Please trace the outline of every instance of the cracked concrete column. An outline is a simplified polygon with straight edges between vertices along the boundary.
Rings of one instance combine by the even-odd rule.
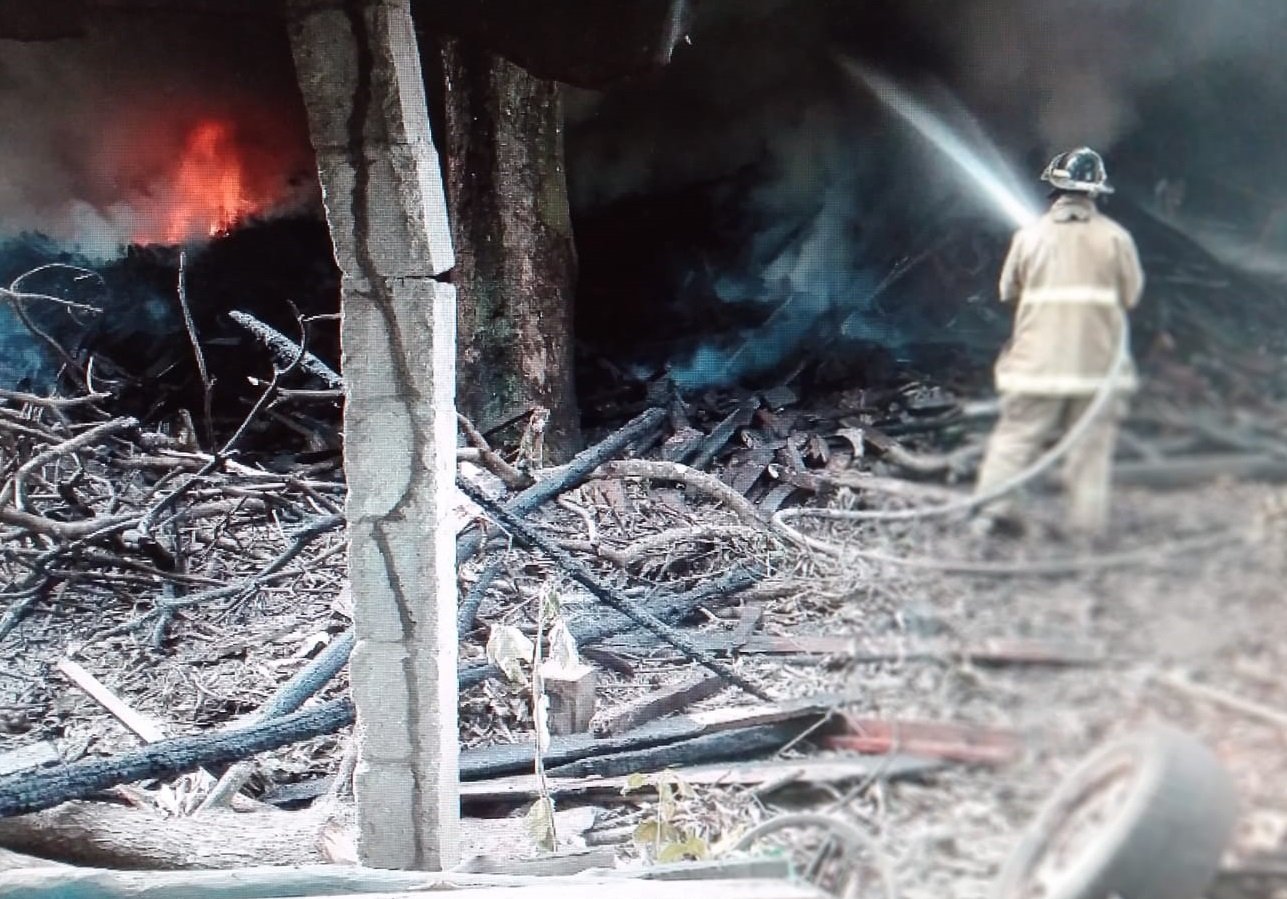
[[[455,298],[453,288],[435,279],[454,264],[438,160],[432,141],[409,0],[289,0],[290,34],[299,83],[305,100],[336,258],[342,273],[342,347],[346,391],[344,459],[348,485],[349,565],[357,640],[350,665],[352,691],[365,741],[355,775],[361,863],[374,867],[435,870],[454,866],[459,856],[457,661],[454,536],[447,524],[454,493],[455,447]]]

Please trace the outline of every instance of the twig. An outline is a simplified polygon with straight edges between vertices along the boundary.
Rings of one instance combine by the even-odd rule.
[[[251,719],[262,720],[286,715],[296,710],[334,678],[346,665],[354,644],[355,637],[351,629],[335,639],[311,661],[277,689]]]
[[[203,410],[206,442],[208,446],[214,447],[213,417],[212,410],[213,383],[210,377],[188,300],[187,293],[187,276],[186,251],[180,251],[177,287],[177,295],[184,323],[194,355],[203,388]]]
[[[361,734],[356,726],[354,730],[346,739],[340,761],[328,792],[327,798],[334,800],[352,799],[354,792],[354,776],[361,753]]]
[[[598,541],[598,531],[595,520],[590,511],[583,506],[573,501],[568,496],[563,496],[556,501],[559,506],[577,515],[585,523],[587,534],[587,539],[593,543]]]
[[[564,549],[573,552],[581,553],[603,559],[621,568],[627,568],[630,564],[624,552],[597,541],[564,539],[557,541],[558,545]]]
[[[280,718],[297,710],[336,676],[349,660],[355,640],[355,634],[351,629],[336,639],[312,660],[280,687],[257,711],[234,726],[245,726],[275,718]],[[200,810],[226,805],[236,795],[255,771],[257,766],[253,761],[242,761],[234,765],[219,780],[200,806]]]
[[[1,594],[0,599],[10,600],[4,614],[0,619],[0,641],[4,640],[38,602],[46,596],[51,587],[48,577],[42,572],[35,572],[24,583],[31,584],[14,593]]]
[[[17,526],[30,532],[49,536],[68,541],[82,539],[100,537],[112,532],[123,530],[137,523],[140,516],[134,513],[100,516],[90,519],[67,522],[58,521],[7,507],[0,506],[0,522]]]
[[[10,288],[0,288],[0,294],[12,300],[21,302],[32,301],[45,302],[72,310],[97,314],[102,314],[102,309],[91,305],[79,303],[39,292],[16,291]]]
[[[257,767],[253,762],[245,761],[240,761],[231,766],[210,790],[197,808],[197,813],[227,806],[240,791],[254,774]]]
[[[60,435],[34,426],[30,423],[21,423],[12,420],[7,415],[0,419],[0,430],[38,441],[47,442],[56,442],[60,439]]]
[[[11,284],[9,290],[22,295],[42,298],[52,300],[56,302],[65,302],[52,297],[47,297],[43,294],[32,294],[22,290],[22,285],[26,280],[44,272],[53,270],[74,272],[79,275],[81,280],[88,278],[96,279],[101,285],[105,285],[104,279],[100,273],[90,269],[65,263],[56,262],[43,264],[20,275]],[[82,308],[100,315],[103,310],[97,307],[89,306],[82,306]]]
[[[73,397],[60,397],[56,396],[46,397],[34,394],[0,388],[0,399],[27,405],[56,409],[67,408],[91,404],[112,398],[110,393],[90,393]]]
[[[22,465],[15,473],[12,479],[0,489],[0,508],[14,501],[21,502],[24,481],[40,468],[57,458],[75,452],[100,441],[103,437],[139,426],[138,420],[131,417],[121,417],[99,424],[57,445],[44,450]]]
[[[147,778],[166,778],[204,767],[236,761],[254,754],[293,744],[321,734],[332,733],[354,722],[355,708],[348,699],[340,699],[278,719],[234,730],[169,739],[110,758],[91,758],[50,769],[6,778],[0,782],[0,818],[39,811],[120,784]]]
[[[898,479],[875,476],[853,471],[841,471],[825,474],[814,472],[793,471],[777,463],[771,463],[766,470],[771,478],[811,492],[836,491],[843,489],[917,499],[932,499],[945,502],[957,497],[958,493],[946,487]]]
[[[270,403],[280,378],[298,364],[305,350],[300,345],[299,353],[286,369],[274,369],[273,376],[250,411],[243,419],[238,428],[222,447],[214,452],[206,463],[187,481],[156,504],[141,517],[138,529],[145,536],[150,534],[159,515],[172,506],[204,477],[223,465],[248,430],[250,425]]]
[[[503,481],[507,487],[513,490],[520,490],[532,485],[535,481],[530,475],[520,471],[500,457],[492,448],[484,436],[466,416],[458,412],[457,419],[461,429],[480,454],[480,460],[485,467]]]
[[[545,693],[542,665],[542,643],[550,596],[547,591],[538,596],[537,627],[536,638],[533,644],[531,695],[533,720],[536,726],[536,738],[533,742],[533,769],[538,785],[538,805],[542,806],[547,814],[551,846],[542,847],[552,851],[557,851],[558,838],[555,826],[554,809],[544,763],[544,750],[548,747],[549,733],[549,700]]]
[[[287,401],[318,402],[337,402],[344,399],[344,393],[342,389],[314,389],[278,388],[276,403]],[[255,385],[266,383],[257,378],[248,378],[249,382]]]
[[[217,599],[234,596],[251,591],[264,584],[274,577],[314,539],[344,523],[344,515],[336,513],[318,518],[296,532],[292,544],[276,557],[262,567],[252,576],[234,584],[202,591],[167,600],[161,600],[154,609],[112,630],[109,634],[123,633],[138,627],[154,618],[159,614]]]
[[[763,689],[738,674],[725,664],[697,645],[686,635],[659,620],[599,581],[573,558],[532,529],[516,515],[492,500],[472,484],[461,478],[457,478],[458,489],[522,541],[539,550],[553,560],[573,578],[606,605],[655,634],[694,661],[702,665],[753,696],[765,700],[769,698]]]

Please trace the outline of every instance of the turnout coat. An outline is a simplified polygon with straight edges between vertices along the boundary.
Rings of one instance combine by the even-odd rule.
[[[1126,311],[1137,306],[1145,281],[1135,244],[1127,230],[1100,212],[1090,197],[1066,194],[1055,201],[1046,215],[1015,233],[1000,279],[1000,300],[1017,303],[1013,333],[995,366],[996,388],[1001,393],[1072,397],[1095,394],[1114,362]],[[1132,391],[1138,386],[1134,364],[1128,359],[1115,385],[1123,392]]]

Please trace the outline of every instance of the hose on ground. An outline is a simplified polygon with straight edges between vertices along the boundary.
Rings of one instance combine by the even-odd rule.
[[[792,542],[831,556],[846,556],[882,563],[943,572],[990,575],[1067,573],[1146,563],[1164,556],[1217,545],[1234,539],[1230,533],[1209,534],[1196,538],[1179,539],[1129,552],[1069,557],[1027,562],[999,562],[950,560],[893,555],[824,541],[804,534],[787,522],[804,518],[851,522],[882,522],[909,521],[967,513],[983,507],[1025,486],[1045,474],[1085,437],[1094,423],[1105,411],[1113,397],[1130,355],[1130,331],[1128,316],[1119,307],[1121,325],[1119,342],[1113,359],[1104,378],[1083,413],[1055,444],[1023,471],[986,490],[933,505],[891,510],[847,510],[801,507],[778,511],[772,518],[774,528]]]
[[[731,847],[729,851],[745,851],[760,839],[782,830],[794,828],[813,827],[824,829],[843,843],[850,854],[855,856],[864,853],[870,856],[881,880],[885,897],[892,899],[896,896],[895,884],[892,871],[887,858],[871,837],[850,823],[823,813],[787,813],[767,820],[749,830]]]

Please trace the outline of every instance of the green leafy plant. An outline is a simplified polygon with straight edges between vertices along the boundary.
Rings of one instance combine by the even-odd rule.
[[[647,776],[637,773],[630,776],[621,792],[625,795],[654,786],[658,796],[655,816],[642,821],[633,833],[633,840],[647,851],[657,863],[667,863],[685,860],[701,860],[710,856],[710,844],[697,833],[682,826],[679,822],[681,800],[693,798],[693,787],[672,771],[662,771],[651,785]]]

